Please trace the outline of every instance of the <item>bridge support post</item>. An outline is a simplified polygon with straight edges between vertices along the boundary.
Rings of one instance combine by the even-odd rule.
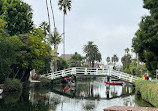
[[[110,84],[110,76],[107,76],[107,83]]]

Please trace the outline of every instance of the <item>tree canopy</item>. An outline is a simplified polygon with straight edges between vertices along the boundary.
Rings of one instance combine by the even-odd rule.
[[[13,35],[26,33],[32,30],[33,26],[32,15],[32,10],[30,6],[26,3],[20,0],[0,0],[0,18],[7,22],[6,28],[8,31],[8,32],[11,36]]]
[[[96,45],[91,41],[89,41],[87,45],[84,45],[83,51],[86,55],[86,57],[91,67],[94,67],[94,63],[95,61],[99,61],[100,62],[102,58],[101,57],[101,53],[100,53],[97,45]]]
[[[150,11],[150,15],[142,17],[142,19],[139,25],[139,28],[135,34],[135,36],[132,41],[132,45],[134,49],[135,52],[138,53],[140,60],[145,63],[147,68],[153,75],[155,74],[155,70],[158,69],[158,51],[158,18],[158,1],[156,0],[144,0],[144,6],[142,6]]]

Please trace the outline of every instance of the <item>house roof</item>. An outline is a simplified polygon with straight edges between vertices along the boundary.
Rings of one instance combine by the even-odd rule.
[[[70,60],[73,54],[65,54],[65,60]],[[63,53],[60,57],[64,59],[64,55]]]

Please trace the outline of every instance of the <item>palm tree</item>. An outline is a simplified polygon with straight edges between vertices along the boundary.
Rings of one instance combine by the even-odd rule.
[[[53,34],[51,34],[50,43],[52,45],[54,45],[54,54],[53,52],[54,57],[57,57],[58,56],[57,49],[58,51],[58,46],[62,39],[61,40],[61,36],[58,32],[56,28],[55,27]],[[55,58],[52,62],[53,70],[56,71],[57,71],[57,62]]]
[[[107,57],[106,60],[108,64],[110,61],[110,57]]]
[[[41,23],[39,27],[39,28],[43,30],[45,32],[43,34],[46,36],[49,32],[49,27],[48,23],[44,21],[44,22]]]
[[[67,8],[70,12],[71,8],[71,0],[60,0],[58,1],[59,9],[59,10],[63,10],[63,53],[65,59],[65,16],[67,13]]]
[[[46,1],[47,13],[48,17],[49,29],[48,33],[49,31],[49,39],[51,35],[50,32],[51,34],[50,29],[51,31],[50,26],[50,19],[48,6],[47,0]]]
[[[60,43],[62,41],[61,36],[58,32],[56,28],[55,27],[53,34],[51,34],[51,37],[50,42],[53,46],[54,44],[54,49],[55,49],[59,48],[57,47]]]
[[[116,54],[114,54],[112,58],[112,61],[114,64],[115,67],[116,62],[120,61],[119,60]]]
[[[56,28],[55,21],[54,13],[52,4],[51,0],[50,0],[50,4],[52,13],[53,18],[54,28]]]
[[[128,54],[129,50],[129,48],[126,48],[125,51],[126,54]]]
[[[84,53],[86,53],[86,58],[87,58],[89,63],[91,67],[94,67],[94,63],[95,61],[99,61],[100,62],[102,58],[101,59],[101,54],[98,49],[98,45],[97,47],[95,44],[94,45],[92,41],[90,41],[89,40],[88,45],[84,45],[83,50]]]

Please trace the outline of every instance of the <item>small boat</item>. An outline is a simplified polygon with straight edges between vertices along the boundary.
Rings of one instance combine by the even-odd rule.
[[[123,83],[124,82],[120,82],[114,83],[115,82],[111,83],[110,81],[110,85],[122,85]],[[108,83],[106,82],[105,82],[106,84]]]
[[[2,94],[3,90],[4,89],[0,89],[0,94]]]

